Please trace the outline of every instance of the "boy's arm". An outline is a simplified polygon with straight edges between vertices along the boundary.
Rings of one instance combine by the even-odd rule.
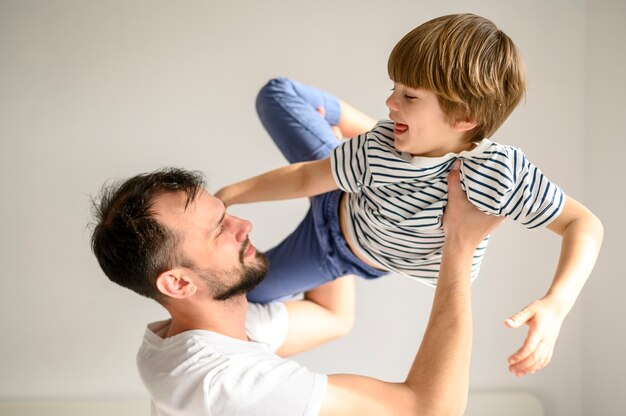
[[[336,127],[340,130],[342,138],[351,138],[372,129],[376,125],[376,120],[345,102],[341,100],[339,100],[341,114],[338,125]]]
[[[338,187],[332,175],[330,158],[315,161],[295,163],[225,187],[218,191],[215,196],[223,201],[226,206],[237,204],[264,201],[290,199],[317,195],[337,189]]]
[[[215,196],[223,201],[226,206],[241,203],[248,203],[262,201],[289,199],[312,196],[339,189],[332,175],[330,158],[316,161],[295,163],[225,187],[218,191]],[[351,138],[369,130],[376,124],[376,120],[343,101],[339,99],[340,109],[340,118],[337,126],[332,126],[338,138]],[[316,109],[323,118],[325,114],[325,109],[321,107]]]
[[[584,206],[572,198],[566,197],[563,211],[547,228],[563,237],[561,251],[557,268],[551,285],[545,296],[529,305],[513,316],[504,321],[509,328],[517,328],[525,324],[529,326],[528,335],[522,347],[509,358],[509,371],[519,376],[534,372],[544,367],[551,359],[556,340],[565,316],[569,313],[593,268],[600,249],[603,237],[603,227],[598,218]]]

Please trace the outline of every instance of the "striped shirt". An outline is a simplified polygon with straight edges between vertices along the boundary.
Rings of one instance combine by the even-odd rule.
[[[447,176],[455,159],[461,159],[460,175],[462,186],[469,200],[482,211],[490,214],[509,217],[530,229],[548,224],[561,213],[565,197],[561,189],[547,179],[537,167],[530,163],[520,149],[483,139],[473,150],[433,158],[415,157],[394,148],[393,121],[385,120],[378,123],[373,129],[341,144],[331,154],[331,164],[334,178],[340,189],[347,193],[346,212],[348,233],[355,245],[365,257],[387,270],[411,277],[430,285],[435,285],[439,270],[444,237],[442,224],[443,210],[447,201]],[[489,236],[475,250],[471,273],[472,280],[477,277]]]

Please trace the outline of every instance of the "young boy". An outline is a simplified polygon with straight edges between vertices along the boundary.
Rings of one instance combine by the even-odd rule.
[[[273,79],[261,90],[256,104],[262,122],[291,165],[227,187],[215,194],[228,206],[233,204],[311,196],[311,208],[297,230],[278,246],[268,252],[271,266],[267,280],[248,296],[253,301],[264,302],[296,293],[349,273],[372,279],[390,271],[435,285],[444,237],[442,218],[447,198],[447,174],[455,160],[460,159],[462,184],[469,200],[484,212],[512,218],[529,228],[544,226],[564,237],[559,263],[547,294],[504,322],[513,329],[525,324],[531,328],[523,346],[509,358],[509,370],[519,376],[539,370],[549,362],[560,327],[593,268],[602,240],[602,224],[589,210],[565,194],[530,163],[520,149],[495,143],[488,140],[518,104],[526,89],[523,65],[513,42],[489,20],[470,14],[443,16],[420,25],[400,40],[391,53],[387,68],[395,87],[387,102],[390,120],[383,120],[367,132],[371,119],[331,95],[288,79]],[[477,277],[488,238],[476,249],[471,278]],[[334,135],[355,138],[342,143]]]

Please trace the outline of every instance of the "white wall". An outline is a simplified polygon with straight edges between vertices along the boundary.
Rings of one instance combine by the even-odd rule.
[[[626,316],[626,303],[623,298],[626,291],[626,268],[623,258],[626,224],[624,220],[624,208],[626,201],[623,168],[626,151],[626,135],[623,124],[626,117],[626,82],[624,78],[626,63],[626,50],[623,43],[626,38],[626,3],[620,0],[588,1],[587,12],[587,71],[586,76],[587,118],[585,152],[585,185],[588,204],[605,223],[605,238],[603,250],[596,268],[595,278],[590,281],[585,291],[583,328],[584,340],[583,388],[585,400],[584,414],[615,416],[626,414],[626,367],[623,357],[626,346],[626,331],[622,322]]]
[[[301,3],[274,0],[261,2],[167,1],[37,1],[1,0],[0,5],[0,184],[2,189],[0,255],[4,275],[0,303],[0,398],[137,396],[144,393],[134,367],[134,357],[145,323],[166,316],[159,306],[106,281],[89,250],[89,195],[96,194],[103,181],[171,165],[203,170],[214,188],[285,163],[256,119],[253,104],[256,91],[271,76],[286,75],[323,87],[375,116],[386,116],[384,101],[391,85],[386,76],[386,58],[394,43],[417,24],[441,14],[470,11],[491,18],[517,42],[526,61],[529,83],[527,99],[495,136],[496,140],[524,148],[529,157],[573,197],[584,200],[585,169],[600,165],[607,150],[585,153],[586,84],[594,70],[601,76],[602,66],[585,68],[586,4],[581,0],[507,2],[497,1],[321,1]],[[582,344],[590,325],[579,302],[563,327],[553,363],[538,374],[518,380],[506,372],[506,357],[520,346],[525,334],[505,329],[502,320],[545,292],[558,256],[559,239],[545,231],[528,232],[510,223],[494,237],[474,293],[476,332],[471,386],[477,390],[522,389],[538,395],[550,415],[582,415],[589,370],[582,362],[604,346],[601,342]],[[403,378],[423,331],[433,290],[395,275],[375,282],[358,282],[358,322],[351,336],[297,358],[317,371],[357,372],[391,380]],[[259,247],[269,247],[295,227],[307,207],[303,201],[237,207],[233,212],[254,221],[253,239]],[[599,303],[612,288],[608,284],[591,286],[589,301]],[[607,97],[590,95],[600,125]],[[594,368],[593,379],[600,380],[617,350],[606,351],[605,365]],[[602,17],[589,12],[591,28],[600,31]],[[603,277],[609,275],[615,264],[604,264]],[[600,212],[610,207],[597,202],[592,206]]]

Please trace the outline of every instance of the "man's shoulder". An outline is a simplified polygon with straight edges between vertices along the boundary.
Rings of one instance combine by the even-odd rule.
[[[177,389],[177,384],[190,382],[203,384],[226,383],[230,380],[236,380],[248,374],[257,374],[259,368],[271,368],[279,364],[281,360],[266,344],[252,341],[238,339],[207,330],[194,330],[186,331],[168,338],[162,338],[150,329],[155,324],[150,324],[147,329],[137,355],[136,364],[142,380],[150,392],[168,391]]]
[[[165,336],[171,320],[154,322],[147,325],[142,342],[137,355],[137,364],[141,372],[150,373],[169,373],[178,368],[186,362],[202,362],[206,364],[205,369],[210,369],[213,364],[218,365],[222,362],[238,355],[255,355],[257,359],[262,359],[266,354],[268,359],[276,358],[274,351],[278,349],[284,340],[288,327],[288,318],[285,306],[280,302],[270,304],[250,304],[246,321],[246,332],[248,340],[236,339],[217,332],[201,329],[188,330],[170,337]]]
[[[152,339],[142,344],[137,361],[140,376],[154,403],[157,408],[178,408],[183,415],[197,413],[199,409],[209,409],[217,414],[304,414],[302,409],[321,403],[325,387],[325,376],[310,372],[296,362],[278,356],[262,343],[231,338],[208,331],[187,331],[156,344]],[[280,403],[285,396],[297,398],[284,413],[273,411],[284,407]]]
[[[276,351],[282,344],[287,334],[289,323],[288,313],[285,305],[281,302],[274,302],[264,304],[248,303],[248,312],[246,318],[246,333],[250,340],[261,343],[266,344],[271,351]]]

